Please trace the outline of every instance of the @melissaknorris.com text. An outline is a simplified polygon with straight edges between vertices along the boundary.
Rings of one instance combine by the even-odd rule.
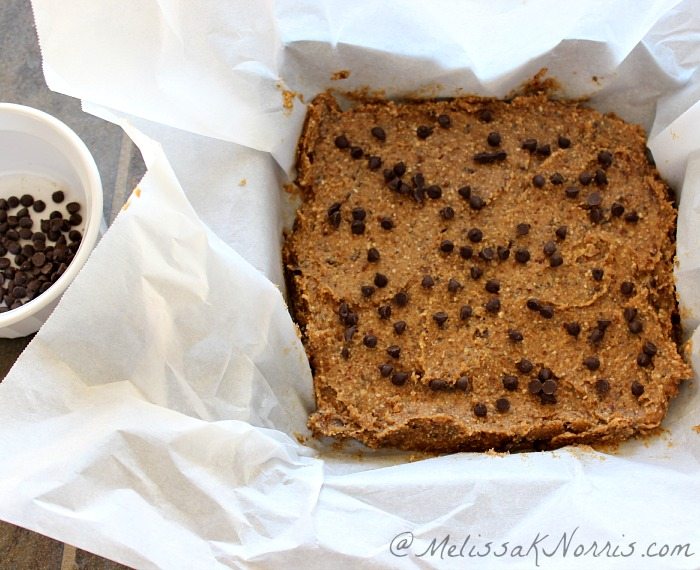
[[[469,534],[461,536],[446,534],[438,536],[419,538],[409,531],[399,533],[392,538],[389,545],[390,553],[396,557],[409,557],[419,559],[477,559],[528,558],[538,567],[549,560],[580,559],[627,559],[636,557],[657,559],[682,558],[694,557],[696,553],[692,543],[671,543],[661,540],[638,541],[629,539],[622,534],[620,540],[584,538],[578,527],[559,533],[535,532],[532,538],[524,541],[494,541]]]

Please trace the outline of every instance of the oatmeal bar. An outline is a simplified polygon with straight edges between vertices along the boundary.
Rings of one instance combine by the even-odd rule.
[[[300,143],[297,182],[304,196],[293,230],[285,242],[285,259],[293,308],[313,370],[317,410],[308,421],[314,435],[359,440],[368,446],[437,451],[550,448],[572,443],[614,442],[658,427],[680,382],[692,374],[677,350],[678,317],[672,272],[676,215],[668,187],[660,178],[646,149],[643,129],[573,102],[552,100],[542,94],[518,97],[508,101],[469,97],[446,101],[366,102],[343,111],[332,96],[323,93],[312,102]]]

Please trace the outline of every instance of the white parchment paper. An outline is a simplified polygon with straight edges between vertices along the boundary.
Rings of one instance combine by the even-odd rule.
[[[700,399],[695,381],[685,384],[658,436],[607,452],[575,448],[513,455],[461,454],[420,460],[403,453],[347,454],[297,442],[313,404],[310,371],[281,293],[280,232],[291,211],[281,186],[288,178],[305,110],[299,96],[286,108],[284,90],[308,98],[329,87],[383,89],[387,95],[506,95],[544,67],[561,82],[565,96],[589,96],[592,106],[646,126],[661,172],[680,190],[678,285],[689,336],[700,321],[698,231],[700,212],[700,108],[700,8],[695,1],[505,1],[493,6],[480,2],[298,2],[134,0],[98,4],[91,0],[33,0],[47,81],[53,89],[82,98],[85,109],[123,126],[141,149],[149,171],[60,304],[0,387],[0,517],[138,568],[382,568],[386,567],[485,568],[700,568],[700,433]],[[350,69],[347,80],[331,81],[332,73]]]

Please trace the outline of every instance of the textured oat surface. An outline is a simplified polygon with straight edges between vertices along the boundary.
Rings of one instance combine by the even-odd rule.
[[[418,103],[373,102],[342,112],[332,97],[324,93],[312,103],[300,146],[298,182],[305,198],[285,250],[293,307],[313,369],[317,407],[308,424],[316,435],[358,439],[368,445],[442,451],[554,447],[575,442],[616,441],[658,426],[680,381],[691,376],[674,343],[675,295],[672,279],[675,215],[666,186],[647,160],[643,130],[573,103],[554,102],[541,95],[517,98],[510,102],[471,98]]]

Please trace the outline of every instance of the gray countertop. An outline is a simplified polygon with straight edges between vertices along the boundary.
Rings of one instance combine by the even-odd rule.
[[[145,172],[145,168],[139,151],[119,127],[83,112],[79,100],[50,91],[46,85],[41,67],[41,57],[36,34],[30,0],[1,0],[0,8],[0,101],[26,105],[48,112],[63,121],[81,137],[93,155],[101,176],[104,193],[104,217],[108,224],[114,219],[124,202]],[[0,566],[13,568],[82,569],[116,569],[122,566],[9,524],[0,522]],[[5,376],[32,337],[16,339],[0,339],[0,379]]]

